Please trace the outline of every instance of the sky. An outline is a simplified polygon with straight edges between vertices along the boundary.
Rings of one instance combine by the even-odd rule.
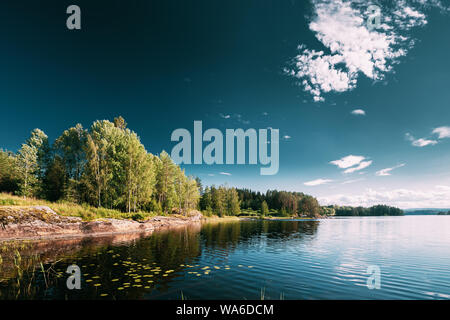
[[[275,175],[260,175],[260,165],[182,165],[186,173],[200,177],[204,185],[222,184],[261,191],[274,189],[303,192],[317,197],[321,204],[359,205],[368,206],[381,203],[406,208],[450,208],[450,62],[449,58],[450,3],[436,0],[367,1],[357,0],[260,1],[256,0],[63,1],[44,1],[5,0],[0,3],[0,107],[2,124],[0,128],[0,148],[16,151],[34,128],[41,128],[53,141],[66,129],[80,122],[86,129],[97,119],[112,119],[120,115],[126,119],[129,128],[137,132],[148,151],[157,154],[163,150],[170,152],[176,143],[171,141],[171,132],[182,127],[193,133],[194,121],[202,121],[204,130],[215,127],[225,133],[226,129],[279,129],[279,172]],[[74,4],[81,8],[81,30],[70,30],[66,27],[67,7]]]

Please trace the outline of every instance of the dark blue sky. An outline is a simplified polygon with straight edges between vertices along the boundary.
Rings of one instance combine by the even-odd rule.
[[[232,129],[239,128],[280,128],[280,170],[276,176],[259,176],[259,166],[186,165],[186,173],[198,175],[206,184],[226,184],[265,191],[273,188],[302,191],[318,196],[322,203],[335,202],[345,204],[384,202],[405,207],[450,206],[450,139],[446,139],[446,130],[450,125],[450,63],[448,59],[450,44],[446,35],[450,29],[450,16],[443,6],[415,6],[414,0],[396,11],[383,7],[383,1],[376,2],[383,8],[387,23],[392,22],[395,33],[415,42],[406,44],[392,41],[387,49],[408,51],[394,60],[386,50],[387,63],[379,68],[380,77],[364,75],[364,57],[348,58],[348,53],[358,46],[357,54],[366,50],[360,39],[351,43],[354,25],[342,25],[340,18],[354,18],[354,13],[321,6],[324,1],[232,1],[228,0],[152,1],[20,1],[4,0],[0,5],[0,109],[3,121],[0,127],[0,147],[15,151],[34,128],[39,127],[53,140],[65,129],[78,123],[88,128],[94,120],[123,116],[131,129],[137,132],[149,152],[158,153],[163,149],[170,151],[174,145],[169,139],[173,129],[184,128],[193,131],[193,120],[202,120],[204,128]],[[306,50],[322,50],[326,55],[343,57],[345,73],[356,64],[357,85],[347,90],[327,89],[323,84],[320,94],[311,93],[301,82],[317,74],[315,60],[307,60],[308,73],[297,79],[286,74],[285,68],[297,69],[292,64],[296,55],[305,54]],[[71,4],[79,5],[82,12],[82,30],[71,31],[66,28],[66,7]],[[340,48],[331,52],[329,41],[342,26],[350,35],[336,42]],[[406,13],[417,18],[410,27],[394,19],[407,18]],[[333,68],[341,68],[342,62],[319,72],[325,79]],[[364,110],[365,115],[351,114],[354,109]],[[350,1],[337,0],[340,9]],[[329,162],[344,159],[340,166]],[[392,39],[391,34],[380,40]],[[343,172],[354,167],[354,172]],[[381,70],[387,66],[393,70]]]

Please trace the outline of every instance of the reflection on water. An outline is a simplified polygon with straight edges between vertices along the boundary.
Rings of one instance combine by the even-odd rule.
[[[199,224],[151,234],[130,234],[105,237],[51,241],[0,243],[0,299],[261,299],[340,299],[423,299],[450,298],[450,238],[450,217],[414,217],[347,218],[316,221],[248,221]],[[81,290],[67,290],[65,269],[74,262],[82,269]],[[369,290],[366,285],[368,276],[365,272],[370,264],[381,267],[381,289]]]

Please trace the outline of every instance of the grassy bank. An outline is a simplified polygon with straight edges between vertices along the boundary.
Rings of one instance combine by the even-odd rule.
[[[242,218],[241,217],[235,216],[225,216],[221,217],[215,216],[204,216],[203,220],[207,222],[219,222],[234,221],[238,221]]]
[[[61,201],[57,202],[51,202],[44,200],[20,197],[4,193],[0,193],[0,206],[47,206],[57,213],[64,216],[80,217],[85,221],[105,218],[126,219],[141,220],[150,217],[157,216],[158,214],[150,212],[125,213],[117,210],[93,207],[85,204],[81,205],[73,203]]]
[[[277,210],[271,209],[269,210],[269,214],[261,218],[261,214],[260,210],[244,209],[242,209],[240,214],[239,217],[244,218],[259,218],[267,220],[272,220],[274,219],[279,220],[284,219],[288,219],[307,220],[314,219],[316,218],[306,217],[300,217],[288,215],[281,215]]]

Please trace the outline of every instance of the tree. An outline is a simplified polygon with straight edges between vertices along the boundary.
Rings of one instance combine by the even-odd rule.
[[[117,151],[118,155],[119,168],[122,168],[124,172],[123,176],[124,178],[122,182],[119,176],[116,180],[120,183],[117,185],[119,188],[123,185],[124,189],[121,193],[120,189],[117,193],[126,195],[126,210],[130,213],[132,209],[135,213],[141,203],[149,202],[154,189],[155,179],[153,160],[151,156],[150,157],[136,134],[128,129],[124,130],[122,128],[124,136],[122,141],[124,145],[122,149],[124,152]]]
[[[227,215],[233,216],[238,215],[240,212],[240,205],[239,196],[235,188],[231,188],[227,190],[226,191],[227,211]]]
[[[191,178],[187,178],[185,181],[184,188],[184,212],[186,213],[193,209],[197,207],[200,196],[198,185],[197,181],[195,179]]]
[[[17,155],[18,165],[18,171],[20,180],[19,185],[19,194],[25,197],[30,197],[35,193],[35,189],[38,181],[37,174],[39,166],[38,165],[38,152],[36,147],[26,144],[22,144],[21,150],[20,148]]]
[[[159,161],[157,161],[156,174],[156,191],[158,200],[163,208],[164,212],[168,212],[168,210],[171,210],[176,199],[175,188],[175,180],[176,166],[166,151],[162,151],[159,157]]]
[[[84,181],[87,184],[88,190],[94,190],[95,194],[94,198],[97,205],[99,207],[109,199],[112,198],[107,193],[108,185],[112,178],[112,167],[113,163],[110,158],[110,152],[114,150],[113,145],[116,137],[113,132],[115,127],[112,123],[106,120],[94,122],[87,137],[87,143],[85,149],[87,161],[85,170],[86,178]]]
[[[68,178],[80,181],[86,161],[85,146],[86,148],[87,131],[83,128],[81,124],[77,124],[76,126],[64,131],[62,135],[56,139],[53,148],[58,155],[62,158]]]
[[[212,200],[211,189],[210,187],[206,187],[201,197],[199,202],[200,210],[205,211],[206,211],[208,215],[211,215],[213,210],[213,205]]]
[[[50,150],[48,142],[48,138],[42,130],[38,129],[34,129],[29,137],[19,150],[17,156],[17,165],[20,182],[19,183],[19,193],[25,197],[42,195],[42,184],[45,173],[51,158]]]
[[[199,177],[195,177],[195,182],[196,180],[198,190],[201,196],[203,194],[204,190],[203,191],[203,186],[200,178]]]
[[[314,197],[310,196],[304,196],[300,201],[299,203],[300,211],[303,215],[304,214],[309,217],[316,217],[320,215],[320,206],[318,202]]]
[[[268,215],[269,213],[269,209],[266,201],[264,200],[261,205],[261,216],[263,217]]]
[[[19,191],[19,182],[18,176],[19,174],[17,168],[17,160],[13,153],[5,151],[0,149],[0,192],[5,192],[14,193]]]
[[[226,191],[225,187],[222,186],[218,188],[212,187],[211,190],[213,209],[213,211],[219,215],[221,217],[225,215],[227,206],[226,201]]]
[[[64,196],[65,188],[66,175],[64,163],[60,156],[55,156],[55,157],[49,166],[44,178],[44,193],[47,199],[51,201],[56,201],[60,199]]]

